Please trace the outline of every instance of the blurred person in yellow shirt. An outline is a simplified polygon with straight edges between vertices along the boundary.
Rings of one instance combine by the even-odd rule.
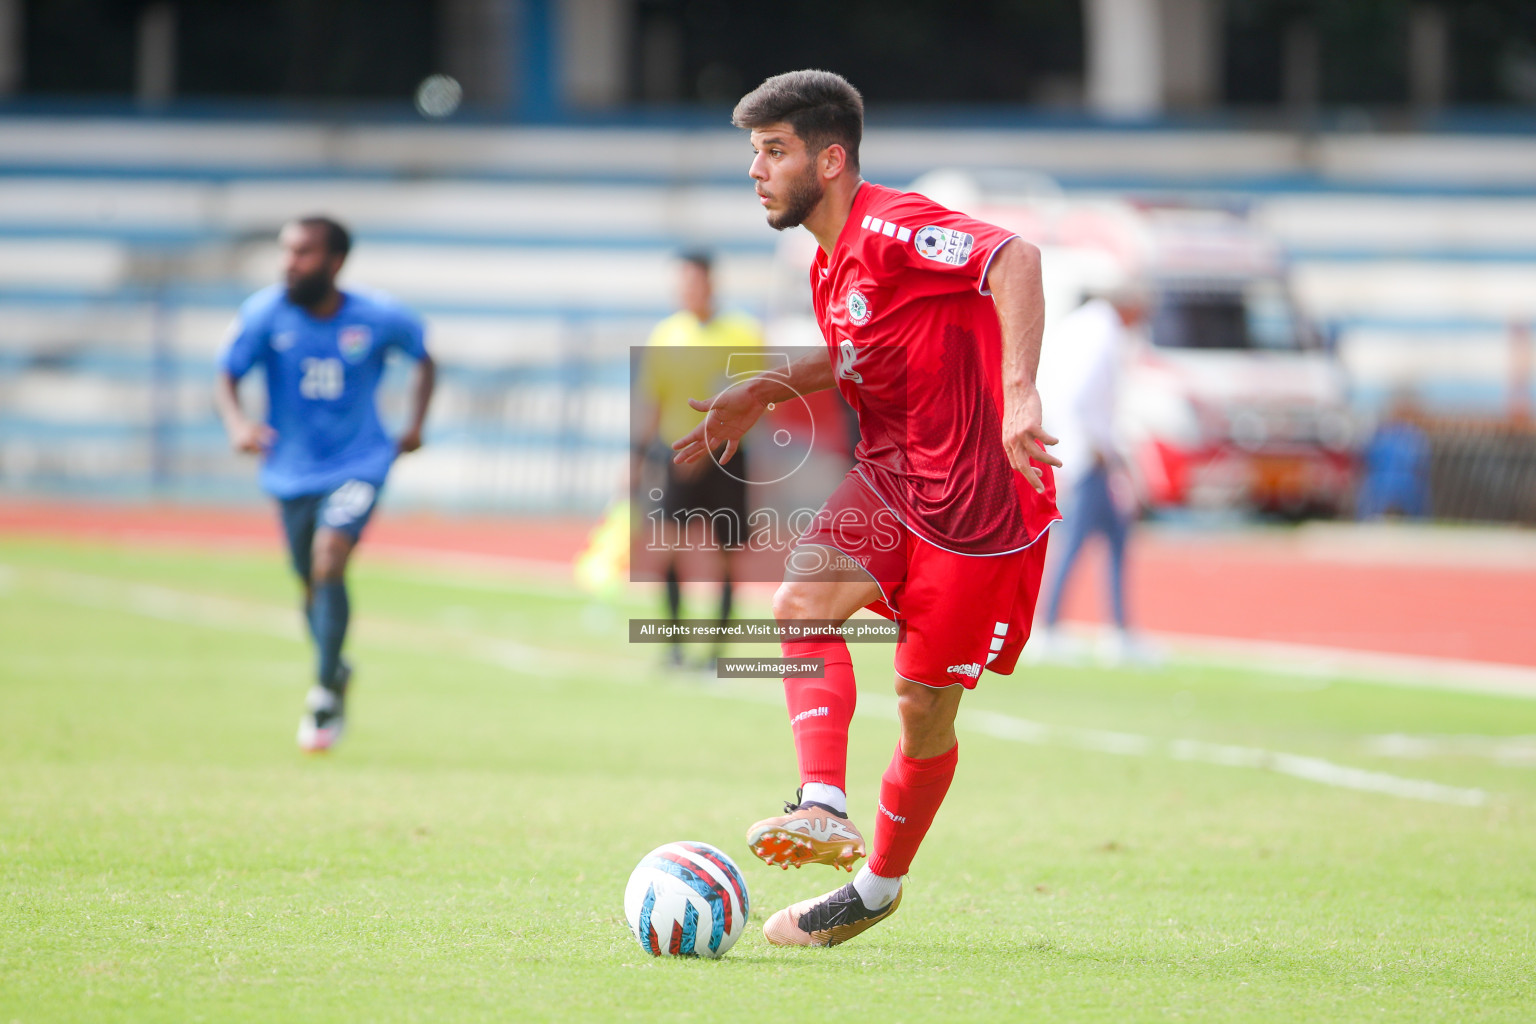
[[[746,313],[718,311],[714,297],[712,257],[707,252],[693,251],[681,255],[679,270],[679,310],[654,327],[642,357],[635,389],[637,426],[631,480],[641,507],[650,502],[659,503],[667,538],[661,558],[669,621],[681,618],[681,584],[684,578],[701,579],[718,578],[721,586],[719,622],[729,621],[733,603],[732,560],[746,537],[748,466],[744,451],[738,451],[727,466],[721,467],[719,450],[712,458],[681,465],[672,462],[669,442],[692,431],[706,415],[691,408],[687,400],[713,397],[731,385],[731,354],[759,351],[765,344],[760,324]],[[648,469],[666,476],[660,487],[642,489],[639,482]],[[669,662],[680,667],[683,661],[681,648],[675,641],[669,650]],[[715,554],[703,560],[680,557],[698,551]]]

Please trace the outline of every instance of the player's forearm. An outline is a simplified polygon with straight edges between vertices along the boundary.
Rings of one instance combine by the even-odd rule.
[[[998,252],[988,273],[988,282],[998,314],[1002,338],[1003,380],[1005,391],[1021,388],[1033,388],[1039,363],[1044,323],[1044,302],[1039,249],[1021,239],[1014,239]]]
[[[835,383],[829,353],[823,349],[805,356],[790,364],[788,374],[767,374],[753,379],[748,385],[752,394],[764,404],[786,401],[795,397],[832,387]]]
[[[233,377],[227,372],[221,372],[215,381],[214,396],[216,409],[227,431],[231,433],[248,422],[240,403],[237,384]]]
[[[412,392],[412,399],[407,421],[408,429],[419,434],[423,426],[435,387],[436,374],[435,363],[429,355],[418,362]]]

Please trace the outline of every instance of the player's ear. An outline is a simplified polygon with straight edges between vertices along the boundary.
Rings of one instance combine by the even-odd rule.
[[[845,149],[841,144],[833,143],[824,148],[819,155],[818,160],[823,178],[829,180],[838,176],[847,165],[847,154]]]

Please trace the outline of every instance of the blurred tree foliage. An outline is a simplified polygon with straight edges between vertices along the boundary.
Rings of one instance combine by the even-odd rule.
[[[645,98],[643,62],[666,53],[667,99],[724,104],[769,75],[799,67],[828,67],[847,75],[875,103],[1032,103],[1071,107],[1081,101],[1084,60],[1083,0],[782,0],[768,7],[731,0],[632,0],[632,99]],[[1531,0],[1224,0],[1225,102],[1241,106],[1276,105],[1283,94],[1285,40],[1292,25],[1310,25],[1318,41],[1318,99],[1324,106],[1399,106],[1407,100],[1409,27],[1413,6],[1432,3],[1445,13],[1450,54],[1449,103],[1468,106],[1536,105],[1536,3]],[[290,98],[405,99],[424,75],[441,69],[442,41],[437,35],[445,0],[175,0],[178,46],[176,81],[181,96]],[[25,50],[23,91],[30,94],[123,96],[133,93],[138,16],[150,0],[23,0]],[[660,51],[646,46],[659,33],[669,41]]]
[[[685,96],[704,99],[732,99],[772,74],[803,67],[828,68],[847,76],[870,100],[901,103],[1019,102],[1072,98],[1073,82],[1079,90],[1083,66],[1083,32],[1080,2],[1073,0],[785,0],[769,7],[723,0],[642,0],[637,14],[642,23],[659,19],[679,26],[683,36]],[[729,80],[735,89],[716,88]]]
[[[175,4],[177,46],[176,89],[185,96],[292,98],[396,98],[410,96],[421,78],[432,71],[436,21],[430,0],[183,0]],[[25,47],[23,91],[34,94],[123,96],[133,93],[138,19],[149,0],[27,0],[23,14]]]
[[[1319,99],[1322,105],[1402,105],[1408,96],[1408,35],[1412,9],[1421,6],[1439,7],[1446,21],[1449,66],[1448,103],[1470,106],[1536,103],[1536,4],[1528,0],[1226,0],[1226,99],[1238,105],[1277,104],[1282,96],[1284,39],[1292,26],[1305,23],[1314,29],[1319,43]]]

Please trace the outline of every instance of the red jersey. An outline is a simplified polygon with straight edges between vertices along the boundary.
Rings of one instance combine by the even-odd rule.
[[[1036,462],[1046,485],[1041,495],[1010,464],[1000,438],[1003,402],[1001,329],[985,278],[994,254],[1016,235],[947,209],[922,196],[864,182],[830,256],[818,248],[810,274],[816,318],[829,349],[838,388],[857,413],[862,438],[855,452],[860,474],[917,536],[942,548],[964,554],[989,555],[1019,550],[1034,542],[1058,515],[1051,469]]]

